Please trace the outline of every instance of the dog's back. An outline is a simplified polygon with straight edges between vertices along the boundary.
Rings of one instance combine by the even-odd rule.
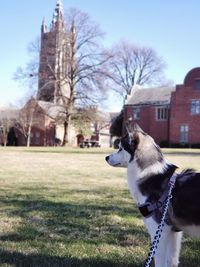
[[[171,201],[170,217],[171,217],[173,223],[179,228],[185,231],[189,234],[196,237],[199,236],[200,238],[200,173],[197,173],[191,170],[187,170],[176,176],[177,178],[176,183],[173,192],[173,197]]]

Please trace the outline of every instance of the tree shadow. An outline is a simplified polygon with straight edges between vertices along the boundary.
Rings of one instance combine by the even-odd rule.
[[[104,246],[104,244],[124,247],[136,246],[140,247],[143,243],[147,244],[148,240],[148,236],[143,226],[136,225],[129,219],[140,217],[134,205],[130,206],[120,205],[112,204],[112,197],[109,202],[104,200],[96,203],[92,201],[86,203],[78,201],[74,203],[68,202],[55,202],[41,197],[41,194],[37,195],[35,190],[31,190],[31,195],[15,194],[0,198],[1,207],[6,207],[11,206],[12,208],[7,211],[7,216],[12,217],[20,217],[21,221],[20,225],[16,227],[14,232],[6,233],[0,236],[0,242],[11,242],[16,243],[16,251],[21,242],[27,243],[30,249],[33,246],[39,250],[38,254],[25,254],[16,252],[0,251],[0,263],[14,264],[15,267],[28,266],[43,266],[60,267],[64,266],[99,267],[113,267],[131,266],[139,267],[138,260],[134,263],[134,258],[128,260],[124,259],[124,265],[115,259],[120,256],[99,255],[98,252],[94,258],[82,259],[74,258],[72,253],[68,253],[63,257],[51,256],[52,252],[48,251],[48,248],[42,249],[39,244],[43,243],[44,248],[49,241],[52,251],[56,246],[56,244],[62,243],[67,247],[72,245],[82,243],[95,246]],[[81,192],[86,195],[89,193],[87,190]],[[126,198],[126,192],[122,193]],[[131,240],[130,236],[136,237]],[[132,263],[129,266],[129,260]],[[96,194],[100,194],[97,190]],[[128,221],[125,219],[128,217]]]
[[[66,242],[71,242],[72,239],[81,240],[87,240],[87,242],[95,243],[106,242],[110,244],[118,240],[123,241],[127,236],[132,234],[144,236],[146,233],[145,229],[131,223],[123,223],[123,217],[131,217],[136,218],[140,216],[135,207],[127,207],[103,204],[98,203],[94,204],[89,203],[85,204],[58,202],[54,202],[43,199],[23,199],[19,196],[8,199],[0,198],[1,205],[13,205],[15,209],[9,212],[10,217],[16,216],[23,218],[23,225],[18,228],[18,233],[0,236],[0,241],[18,241],[18,242],[34,238],[48,238],[50,233],[54,233],[57,240],[64,238]],[[32,212],[37,215],[32,215]]]
[[[28,246],[32,247],[32,241],[35,241],[34,248],[37,248],[37,242],[44,245],[50,241],[53,250],[60,241],[67,247],[68,245],[81,243],[97,246],[107,244],[129,249],[129,247],[147,247],[149,244],[149,236],[143,226],[134,223],[134,219],[139,220],[140,216],[135,206],[124,203],[118,205],[112,201],[112,195],[110,201],[105,201],[95,203],[91,201],[87,203],[77,201],[77,203],[65,202],[54,202],[41,197],[33,190],[34,195],[12,195],[0,198],[1,207],[13,206],[8,210],[7,215],[11,217],[20,217],[22,220],[22,224],[16,228],[14,232],[8,233],[0,236],[0,242],[15,242],[16,244],[22,242],[27,242]],[[12,252],[4,250],[0,250],[0,264],[11,264],[17,267],[48,267],[46,266],[55,267],[69,266],[76,267],[125,267],[136,267],[143,266],[143,262],[146,257],[141,253],[141,258],[131,256],[123,260],[123,265],[119,260],[119,256],[101,255],[97,254],[92,257],[81,259],[73,256],[73,252],[65,254],[63,257],[53,256],[48,249],[43,250],[38,246],[38,254],[25,254],[17,252]],[[200,247],[200,242],[188,239],[184,242],[181,260],[181,267],[185,267],[189,261],[189,255],[193,253],[193,258],[189,266],[194,267],[198,266],[199,260],[198,252]],[[126,197],[128,192],[120,192],[120,196]],[[81,190],[82,193],[89,194],[88,190]],[[15,250],[19,249],[17,244]],[[100,194],[97,190],[96,194]]]
[[[26,255],[22,253],[16,252],[11,252],[3,250],[0,250],[0,264],[11,264],[12,266],[19,267],[124,267],[124,264],[111,261],[112,260],[96,258],[92,259],[80,259],[73,257],[67,258],[69,257],[64,257],[48,256],[37,254],[32,254]],[[139,264],[132,262],[134,263],[125,265],[127,267],[139,267],[142,265],[137,265]]]

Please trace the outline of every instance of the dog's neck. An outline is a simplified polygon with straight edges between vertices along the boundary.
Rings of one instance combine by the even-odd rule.
[[[156,190],[162,190],[158,193],[162,193],[163,188],[161,187],[165,186],[165,180],[167,180],[169,176],[173,175],[174,172],[177,167],[171,164],[169,164],[163,157],[163,161],[158,161],[142,170],[141,169],[137,163],[137,161],[134,161],[130,164],[129,164],[127,172],[128,176],[128,183],[131,194],[134,199],[140,204],[144,203],[149,196],[149,194],[154,193],[153,191]]]

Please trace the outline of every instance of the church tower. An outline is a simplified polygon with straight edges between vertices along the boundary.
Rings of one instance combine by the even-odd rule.
[[[69,97],[69,87],[67,81],[67,72],[68,64],[67,60],[68,56],[69,38],[70,34],[67,32],[65,24],[63,6],[61,0],[58,0],[54,12],[52,22],[50,26],[49,31],[44,18],[41,27],[41,43],[40,54],[38,88],[37,99],[40,100],[56,103],[60,103],[61,99]]]

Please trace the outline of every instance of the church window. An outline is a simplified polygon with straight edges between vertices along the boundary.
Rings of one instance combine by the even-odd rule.
[[[200,79],[196,79],[195,82],[195,88],[196,90],[200,90]]]
[[[35,144],[39,145],[40,143],[40,132],[36,132],[35,135]]]
[[[188,143],[188,135],[189,129],[188,125],[184,124],[180,126],[180,142],[183,143]]]
[[[139,120],[140,118],[140,108],[138,107],[134,108],[133,109],[133,119],[135,120]]]
[[[200,114],[200,100],[192,100],[191,105],[191,113],[192,115],[199,114]]]
[[[156,119],[159,121],[167,120],[168,118],[168,108],[159,107],[161,108],[157,108],[156,111]]]

